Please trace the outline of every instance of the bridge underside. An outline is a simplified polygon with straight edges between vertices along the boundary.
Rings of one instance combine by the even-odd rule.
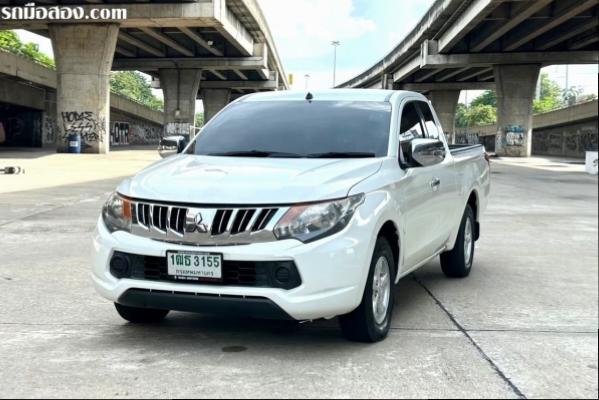
[[[447,116],[448,98],[458,99],[455,95],[449,96],[447,92],[457,93],[461,90],[481,90],[498,88],[502,95],[504,105],[499,104],[498,153],[522,156],[530,155],[530,139],[532,119],[532,94],[539,70],[543,66],[561,64],[595,64],[599,63],[598,0],[467,0],[438,0],[406,38],[382,60],[370,69],[339,87],[401,89],[430,93],[432,99],[443,98],[445,102],[437,104]],[[509,105],[519,103],[530,115],[515,117]],[[449,135],[453,135],[454,118],[444,118],[444,127]],[[446,92],[444,96],[432,95],[436,91]],[[456,99],[451,106],[455,111]]]
[[[49,7],[57,5],[76,6],[88,13],[94,8],[126,10],[127,19],[104,20],[100,22],[85,20],[3,20],[0,29],[25,29],[52,38],[58,73],[58,115],[72,111],[92,113],[100,132],[107,129],[108,117],[108,81],[111,70],[138,70],[151,75],[155,81],[154,86],[162,88],[165,95],[165,133],[188,133],[194,121],[195,98],[202,98],[213,111],[218,103],[221,109],[231,97],[259,91],[288,89],[284,71],[268,27],[256,0],[141,1],[131,2],[90,0],[86,1],[37,1],[38,6]],[[23,6],[29,1],[3,1],[10,6]],[[106,147],[99,144],[93,152],[106,152]],[[58,143],[59,151],[66,149],[66,143]]]

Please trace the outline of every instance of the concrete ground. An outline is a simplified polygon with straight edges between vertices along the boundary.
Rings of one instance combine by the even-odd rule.
[[[51,164],[32,157],[26,176],[0,176],[0,331],[0,397],[391,397],[596,398],[598,394],[598,178],[583,174],[583,166],[552,160],[496,160],[493,166],[493,194],[484,221],[473,274],[466,280],[449,280],[442,275],[438,261],[432,262],[397,286],[397,303],[392,332],[386,341],[373,345],[350,343],[341,338],[335,321],[322,321],[298,326],[287,323],[218,318],[173,312],[164,323],[156,326],[134,326],[121,321],[111,305],[95,294],[89,280],[91,234],[102,203],[121,178],[157,156],[151,151],[117,152],[103,160],[65,155],[48,155]],[[23,161],[0,155],[0,165]],[[59,179],[59,170],[71,175]]]

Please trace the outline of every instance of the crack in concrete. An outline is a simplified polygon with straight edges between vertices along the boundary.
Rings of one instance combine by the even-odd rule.
[[[485,361],[487,361],[492,368],[496,373],[508,386],[518,398],[524,399],[528,398],[524,394],[505,374],[499,367],[484,351],[469,334],[468,332],[447,309],[441,302],[428,288],[419,278],[414,275],[411,276],[417,284],[421,286],[447,316],[460,332],[463,334],[479,353]]]

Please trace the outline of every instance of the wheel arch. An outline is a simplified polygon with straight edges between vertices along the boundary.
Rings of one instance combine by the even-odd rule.
[[[399,275],[401,241],[400,236],[400,232],[395,222],[391,220],[386,220],[379,229],[377,237],[382,237],[386,239],[391,247],[394,259],[394,263],[393,264],[396,280]]]

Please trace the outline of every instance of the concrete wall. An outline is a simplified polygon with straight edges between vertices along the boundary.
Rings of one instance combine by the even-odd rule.
[[[55,147],[61,127],[66,121],[71,124],[77,123],[84,127],[87,122],[84,115],[57,115],[56,106],[56,89],[57,85],[56,72],[22,57],[0,51],[0,107],[3,111],[1,123],[9,140],[5,140],[4,145],[19,145],[50,148]],[[110,141],[113,145],[128,144],[157,144],[163,131],[164,115],[147,107],[116,94],[110,94]],[[25,118],[41,122],[33,124],[26,123]],[[26,135],[28,139],[24,139],[21,135]],[[115,135],[120,139],[115,141]],[[28,108],[22,109],[15,106]]]
[[[588,149],[597,148],[598,142],[598,101],[596,100],[540,114],[535,115],[533,120],[532,149],[532,155],[545,155],[569,157],[584,158]],[[456,143],[479,143],[484,144],[488,151],[495,151],[497,125],[488,125],[475,127],[457,129],[456,136]]]

